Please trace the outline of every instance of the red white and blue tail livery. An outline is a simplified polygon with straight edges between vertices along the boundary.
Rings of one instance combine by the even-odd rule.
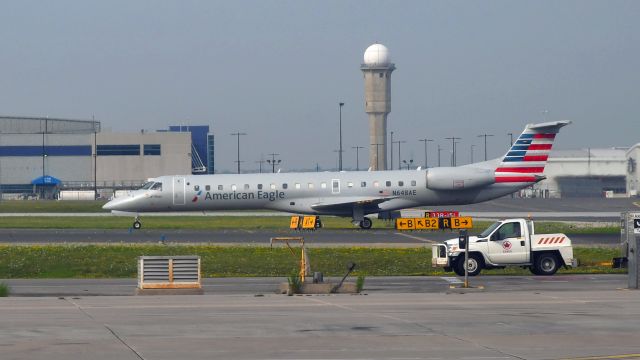
[[[556,135],[561,127],[570,124],[570,121],[557,121],[532,125],[528,125],[524,131],[514,143],[495,171],[495,183],[535,183],[545,178],[543,172]]]

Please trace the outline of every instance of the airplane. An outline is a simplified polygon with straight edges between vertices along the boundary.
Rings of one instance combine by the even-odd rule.
[[[367,215],[415,207],[443,205],[460,205],[482,202],[507,195],[546,179],[543,173],[554,139],[561,128],[572,122],[565,120],[528,125],[503,157],[487,161],[454,167],[440,167],[410,170],[282,173],[193,175],[162,176],[150,179],[141,188],[126,195],[112,199],[102,208],[116,212],[136,213],[133,229],[140,229],[142,225],[139,219],[139,213],[158,212],[234,210],[251,210],[264,209],[301,214],[351,217],[354,224],[369,230],[373,223]]]

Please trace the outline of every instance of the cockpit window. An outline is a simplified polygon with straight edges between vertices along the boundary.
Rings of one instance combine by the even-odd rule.
[[[154,182],[148,182],[144,184],[143,185],[140,189],[142,190],[146,190],[149,189],[153,186]]]
[[[155,182],[151,188],[151,190],[163,191],[162,190],[162,183],[158,182],[156,182],[156,184]]]

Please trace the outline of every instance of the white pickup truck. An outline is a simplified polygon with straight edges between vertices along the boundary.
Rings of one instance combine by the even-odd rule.
[[[469,255],[467,265],[468,275],[473,276],[477,275],[484,269],[503,268],[507,266],[519,266],[529,269],[535,275],[554,275],[560,266],[577,266],[577,262],[573,255],[573,250],[570,238],[563,234],[535,234],[533,221],[524,219],[506,219],[494,223],[477,236],[469,236],[468,247]],[[464,276],[464,250],[459,249],[459,239],[455,238],[432,246],[432,267],[443,267],[445,271],[453,271],[460,276]]]

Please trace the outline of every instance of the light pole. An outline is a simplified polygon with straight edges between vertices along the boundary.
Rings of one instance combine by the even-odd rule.
[[[342,157],[342,107],[343,107],[345,103],[340,101],[339,106],[339,171],[342,171],[343,166]]]
[[[369,144],[372,146],[376,146],[376,166],[379,170],[379,148],[384,144],[375,143],[377,144]]]
[[[487,161],[487,137],[490,137],[494,135],[492,134],[485,134],[487,133],[479,135],[477,136],[480,137],[484,137],[484,160]]]
[[[438,159],[438,167],[441,167],[441,151],[442,149],[440,145],[438,143],[437,147]]]
[[[259,163],[259,173],[262,173],[262,165],[266,162],[263,157],[263,155],[261,155],[261,159],[255,163]]]
[[[456,140],[461,140],[461,138],[453,136],[451,137],[444,138],[452,141],[452,156],[451,165],[455,167],[456,165]]]
[[[402,160],[403,163],[407,166],[407,170],[410,170],[410,167],[413,163],[413,159],[410,159],[408,163],[406,160]]]
[[[401,169],[401,145],[402,143],[406,143],[406,141],[400,141],[401,140],[393,142],[396,143],[398,144],[398,169]],[[392,147],[393,145],[393,143],[392,142]],[[394,168],[390,169],[393,170],[393,169]]]
[[[475,145],[472,144],[470,147],[470,164],[473,164],[474,162],[474,149]]]
[[[510,147],[513,146],[513,133],[508,133],[508,134],[510,137]]]
[[[423,138],[425,139],[419,139],[419,141],[424,142],[424,146],[425,164],[425,169],[429,168],[428,167],[428,155],[427,146],[428,142],[435,141],[431,139]]]
[[[359,171],[359,149],[363,149],[364,147],[359,146],[355,146],[351,148],[356,150],[356,171]]]
[[[238,132],[230,134],[232,136],[237,136],[237,173],[240,174],[240,162],[241,164],[240,157],[240,136],[248,135],[245,133]]]
[[[273,158],[271,159],[267,159],[266,162],[272,165],[272,173],[275,173],[275,167],[277,163],[279,165],[282,161],[281,159],[277,159],[276,161],[275,157],[281,155],[276,153],[270,153],[272,154],[267,154],[269,155]]]
[[[393,170],[393,143],[394,145],[393,137],[394,133],[392,130],[390,133],[390,141],[391,145],[390,150],[390,170]]]

